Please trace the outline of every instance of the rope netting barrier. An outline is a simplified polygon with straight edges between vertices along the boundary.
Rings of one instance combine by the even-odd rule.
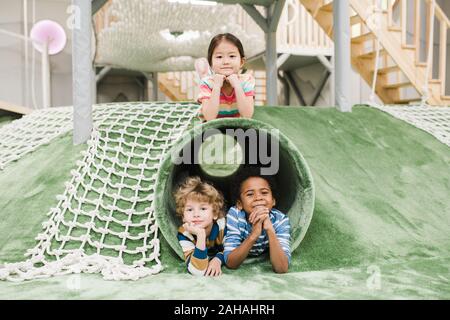
[[[450,108],[446,107],[424,106],[417,106],[409,105],[405,106],[385,105],[374,105],[372,106],[383,111],[416,127],[429,133],[443,143],[450,147]]]
[[[49,142],[58,136],[67,132],[72,129],[72,121],[71,108],[65,107],[60,108],[44,109],[34,111],[29,115],[5,125],[0,128],[0,170],[2,170],[10,163],[21,158],[24,155],[34,150],[40,146]]]
[[[92,273],[102,273],[105,280],[134,280],[162,271],[162,266],[159,257],[160,252],[158,234],[158,226],[155,219],[153,201],[156,176],[163,157],[174,143],[187,129],[193,122],[198,113],[198,105],[183,103],[174,104],[156,103],[128,103],[98,107],[94,110],[96,122],[86,150],[82,152],[83,159],[76,162],[76,169],[71,170],[71,178],[65,185],[65,192],[57,196],[58,204],[48,212],[49,219],[43,223],[43,232],[36,237],[37,245],[26,253],[28,259],[23,262],[5,264],[0,267],[0,280],[20,281],[81,272]],[[27,119],[23,120],[22,124],[27,125]]]
[[[3,170],[8,164],[17,160],[41,146],[47,144],[57,137],[72,130],[73,126],[73,117],[72,115],[73,107],[59,107],[55,108],[47,108],[34,111],[30,114],[1,127],[0,130],[0,170]],[[115,106],[112,104],[106,104],[99,106],[94,106],[93,113],[93,119],[94,123],[101,123],[104,118],[108,116],[108,112],[110,105]]]
[[[212,6],[204,5],[190,5],[185,1],[181,2],[162,0],[114,0],[100,11],[104,20],[103,27],[98,30],[96,64],[111,66],[118,66],[133,70],[151,72],[189,71],[193,69],[196,58],[203,56],[213,35],[228,32],[233,34],[242,41],[246,55],[252,57],[265,50],[264,35],[253,20],[245,20],[241,22],[239,17],[241,11],[238,6],[219,3]],[[181,33],[177,35],[172,34],[175,30]],[[247,27],[243,26],[244,22]]]

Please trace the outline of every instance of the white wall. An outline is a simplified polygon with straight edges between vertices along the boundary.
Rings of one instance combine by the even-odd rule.
[[[31,80],[33,74],[35,81],[35,99],[38,106],[42,107],[41,60],[40,54],[29,44],[28,49],[29,55],[28,82],[26,81],[25,56],[24,42],[5,35],[0,35],[0,99],[20,105],[32,107]],[[56,21],[64,28],[67,36],[67,44],[62,52],[50,57],[52,106],[72,105],[72,76],[71,43],[72,34],[65,23],[69,17],[66,11],[72,0],[37,0],[35,4],[35,22],[45,19]],[[0,5],[0,28],[19,34],[24,34],[24,19],[23,1],[11,1],[1,0]],[[33,26],[32,1],[25,1],[28,5],[28,34]],[[32,74],[32,52],[35,53],[34,73]]]
[[[21,104],[23,100],[22,89],[22,84],[24,75],[23,71],[20,67],[22,63],[23,45],[21,41],[2,34],[0,34],[0,100],[3,100],[18,104]],[[21,22],[21,1],[0,1],[0,28],[11,32],[22,33],[23,28]]]

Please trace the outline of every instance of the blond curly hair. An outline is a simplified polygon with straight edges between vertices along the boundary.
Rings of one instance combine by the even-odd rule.
[[[188,177],[177,189],[174,193],[174,195],[176,206],[176,214],[182,219],[184,211],[187,200],[189,199],[197,201],[206,202],[212,205],[213,209],[213,213],[217,218],[221,218],[225,216],[224,207],[224,198],[221,192],[214,187],[210,184],[201,180],[197,175],[192,177]]]

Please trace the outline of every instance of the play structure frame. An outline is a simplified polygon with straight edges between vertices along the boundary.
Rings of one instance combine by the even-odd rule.
[[[93,82],[94,73],[92,63],[90,59],[92,50],[91,42],[92,24],[92,16],[107,2],[104,0],[74,0],[73,4],[80,9],[80,27],[73,30],[73,43],[72,47],[73,67],[73,103],[74,111],[73,126],[74,130],[73,139],[74,144],[80,144],[86,142],[89,138],[93,127],[92,120]],[[277,62],[276,33],[281,14],[287,0],[222,0],[217,2],[229,4],[239,4],[255,21],[265,33],[266,45],[266,71],[267,105],[277,105],[277,77],[278,73]],[[334,77],[336,106],[341,111],[351,111],[350,98],[350,84],[345,79],[351,71],[350,60],[350,22],[348,10],[349,5],[348,0],[341,0],[336,2],[336,8],[334,12],[335,26],[334,30],[335,36],[335,68]],[[265,17],[256,9],[257,5],[264,6]]]

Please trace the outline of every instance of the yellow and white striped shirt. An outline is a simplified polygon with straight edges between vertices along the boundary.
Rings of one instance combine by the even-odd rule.
[[[220,218],[213,224],[210,235],[206,239],[206,250],[201,250],[196,247],[196,236],[191,234],[182,227],[179,227],[177,237],[181,246],[183,251],[188,272],[194,275],[199,275],[203,276],[207,269],[209,260],[215,257],[219,258],[222,262],[222,264],[224,263],[223,248],[223,243],[225,228],[225,218]]]

